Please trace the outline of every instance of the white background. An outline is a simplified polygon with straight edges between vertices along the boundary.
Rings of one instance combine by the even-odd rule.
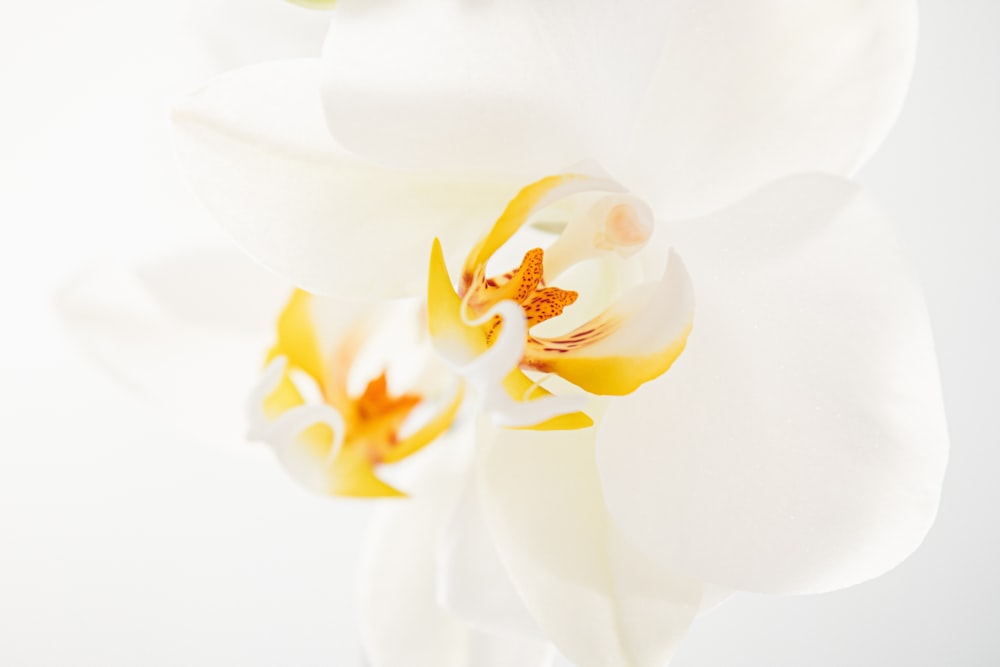
[[[50,307],[52,293],[79,270],[98,261],[154,256],[198,238],[220,236],[173,170],[162,99],[205,81],[221,64],[208,64],[180,2],[6,2],[0,12],[0,393],[0,665],[358,665],[352,613],[353,557],[366,507],[319,499],[299,490],[262,449],[239,441],[194,443],[91,366],[62,331]],[[952,456],[939,521],[921,550],[895,571],[874,582],[834,594],[800,598],[738,597],[698,622],[672,667],[767,666],[994,666],[1000,663],[1000,540],[997,530],[1000,495],[1000,390],[1000,128],[1000,4],[991,0],[923,1],[921,47],[910,97],[896,130],[858,178],[892,216],[922,278],[935,331],[952,439]]]

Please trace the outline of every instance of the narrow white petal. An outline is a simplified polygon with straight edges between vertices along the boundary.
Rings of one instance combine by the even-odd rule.
[[[741,198],[773,179],[800,172],[823,171],[849,176],[880,144],[898,115],[908,85],[916,48],[916,0],[696,0],[667,0],[671,9],[665,50],[638,123],[623,178],[663,216],[677,217],[704,213]]]
[[[594,429],[579,431],[500,431],[482,459],[482,496],[499,555],[532,616],[558,649],[580,667],[663,667],[696,613],[701,595],[701,585],[651,562],[623,540],[611,523],[605,508],[594,458]]]
[[[349,148],[386,164],[418,168],[465,169],[518,174],[523,178],[556,171],[587,157],[610,163],[623,153],[641,101],[660,54],[670,2],[571,0],[488,2],[402,0],[390,3],[365,2],[343,3],[334,14],[325,50],[324,101],[332,131]]]
[[[656,561],[725,587],[773,593],[818,592],[847,586],[877,576],[896,565],[919,545],[935,516],[947,453],[947,437],[932,340],[921,295],[889,228],[855,186],[832,177],[802,176],[775,183],[730,210],[673,228],[675,242],[691,272],[699,308],[687,349],[668,374],[610,407],[598,436],[599,465],[611,515],[627,536]]]
[[[320,101],[318,60],[299,59],[255,65],[225,75],[176,103],[173,116],[180,158],[196,190],[221,223],[251,255],[300,286],[314,292],[352,298],[421,293],[425,285],[427,254],[436,235],[450,247],[468,247],[491,223],[517,189],[517,185],[388,170],[364,162],[340,149],[326,131]]]

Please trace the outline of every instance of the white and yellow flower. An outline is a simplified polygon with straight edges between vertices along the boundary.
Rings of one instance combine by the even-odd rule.
[[[662,3],[532,2],[479,3],[339,1],[323,58],[265,64],[231,73],[181,102],[175,112],[179,152],[197,190],[238,242],[258,259],[312,292],[357,298],[429,292],[430,329],[447,360],[471,378],[506,425],[579,428],[546,431],[482,429],[472,485],[446,529],[438,559],[436,602],[476,627],[519,636],[535,631],[580,666],[661,666],[711,591],[822,592],[864,581],[895,566],[919,545],[935,514],[948,445],[932,344],[922,300],[888,226],[853,184],[843,180],[878,146],[899,110],[912,62],[916,10],[909,0]],[[524,371],[556,375],[592,393],[631,395],[609,401],[595,427],[588,427],[574,398],[542,396],[547,381]],[[587,257],[623,277],[618,301],[569,287],[562,273]],[[520,246],[509,262],[495,253],[534,221],[561,234],[545,244]],[[606,328],[599,337],[576,326],[543,334],[585,303]],[[616,181],[565,171],[585,159],[596,160]],[[401,658],[369,648],[377,667],[395,667]],[[644,246],[627,260],[589,255]],[[413,649],[406,667],[441,665]],[[600,198],[622,196],[626,185],[630,206],[616,210]],[[440,617],[416,614],[410,622],[426,622],[430,638]],[[456,647],[451,664],[466,666],[471,658]],[[500,576],[481,576],[484,561]],[[433,247],[429,282],[425,253]],[[589,345],[568,345],[578,333]]]
[[[403,494],[374,474],[377,467],[395,464],[420,451],[452,426],[462,401],[463,391],[443,373],[425,367],[405,391],[390,389],[385,360],[376,356],[375,370],[362,380],[363,389],[352,391],[352,384],[378,329],[392,331],[391,341],[381,341],[394,349],[398,368],[425,366],[430,350],[419,345],[418,310],[411,305],[365,307],[317,298],[296,290],[281,313],[277,323],[277,341],[268,354],[268,365],[250,400],[251,438],[271,443],[284,465],[308,487],[320,493],[356,497],[391,497]]]
[[[665,372],[681,353],[692,326],[694,304],[690,280],[679,258],[672,254],[655,279],[636,285],[599,312],[549,335],[538,333],[537,325],[561,323],[564,310],[577,302],[579,292],[559,288],[555,284],[574,269],[592,269],[600,261],[610,262],[613,273],[618,259],[633,256],[646,244],[655,226],[649,208],[609,178],[585,173],[571,173],[542,179],[522,189],[464,261],[456,291],[449,276],[440,243],[433,246],[428,282],[428,322],[431,335],[442,355],[480,387],[486,406],[497,414],[500,425],[549,429],[572,429],[592,426],[592,420],[578,410],[584,402],[579,398],[555,398],[524,371],[561,377],[587,392],[600,395],[624,395]],[[518,267],[498,275],[489,275],[491,260],[519,239],[530,221],[541,213],[552,224],[555,215],[560,233],[546,248],[529,246]],[[604,275],[604,285],[590,291],[607,291],[609,276]]]

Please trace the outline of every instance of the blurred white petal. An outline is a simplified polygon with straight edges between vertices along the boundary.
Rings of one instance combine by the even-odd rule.
[[[439,547],[438,570],[438,598],[440,603],[453,614],[471,625],[499,634],[545,637],[537,624],[529,614],[502,564],[484,515],[478,485],[470,478],[447,524]]]
[[[558,649],[580,667],[663,667],[698,610],[702,585],[644,558],[620,537],[607,515],[594,457],[594,430],[581,431],[498,431],[482,462],[482,500],[499,555],[532,616]]]
[[[704,213],[733,202],[774,179],[801,172],[823,171],[848,176],[878,147],[897,117],[906,94],[916,50],[916,0],[756,0],[673,0],[665,50],[637,126],[622,178],[652,204],[658,215],[673,218]]]
[[[197,0],[190,3],[188,22],[193,32],[201,37],[208,50],[215,58],[221,69],[230,69],[254,63],[284,58],[319,56],[330,19],[329,12],[311,11],[282,0]]]
[[[75,277],[58,293],[55,304],[71,332],[88,353],[145,400],[162,408],[169,420],[200,440],[241,441],[246,429],[244,397],[260,372],[273,320],[289,290],[283,282],[234,251],[211,251],[180,256],[134,269],[113,265],[94,268]]]
[[[325,50],[324,102],[331,131],[351,150],[389,166],[511,174],[524,180],[588,158],[598,160],[651,203],[659,216],[675,217],[704,212],[740,198],[770,180],[801,171],[823,170],[848,175],[878,146],[899,113],[915,55],[916,3],[912,0],[768,0],[757,2],[666,0],[659,2],[530,2],[523,0],[483,4],[408,1],[344,3],[334,14]]]
[[[494,218],[518,187],[498,182],[388,170],[366,163],[344,151],[331,139],[324,124],[319,95],[319,61],[302,58],[250,66],[217,78],[204,88],[176,102],[173,115],[179,155],[196,190],[221,223],[250,254],[303,288],[318,293],[357,299],[421,293],[431,241],[436,235],[452,247],[467,247]]]
[[[324,100],[331,129],[347,148],[386,164],[419,169],[466,169],[515,174],[522,179],[558,170],[588,157],[608,162],[624,149],[661,49],[671,3],[632,0],[612,4],[598,0],[507,1],[486,3],[406,0],[394,2],[346,2],[335,11],[325,50]]]
[[[359,615],[364,646],[371,667],[542,667],[550,656],[550,647],[541,640],[482,632],[471,627],[439,605],[435,598],[437,543],[458,498],[465,471],[461,462],[453,458],[423,479],[421,486],[408,500],[384,500],[374,515],[362,557],[359,597]]]
[[[932,339],[921,294],[897,247],[892,231],[854,185],[826,176],[800,176],[771,185],[730,210],[667,230],[688,264],[698,298],[696,323],[686,351],[669,374],[610,406],[598,438],[601,475],[611,514],[627,536],[656,561],[724,587],[774,593],[821,592],[864,581],[890,569],[918,547],[935,516],[947,453],[947,437]]]

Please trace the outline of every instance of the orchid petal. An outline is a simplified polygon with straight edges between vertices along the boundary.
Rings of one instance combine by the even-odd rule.
[[[694,320],[694,297],[690,279],[679,257],[671,251],[666,269],[658,282],[644,284],[632,290],[599,316],[558,339],[541,339],[529,346],[526,363],[539,371],[554,373],[591,393],[619,395],[631,393],[640,385],[665,373],[682,352]],[[605,337],[594,339],[595,332],[606,326],[612,330]]]
[[[259,62],[294,57],[314,57],[320,55],[324,35],[329,26],[329,14],[304,11],[280,0],[200,0],[190,3],[188,22],[224,70]]]
[[[334,14],[325,48],[324,102],[332,132],[347,148],[380,162],[408,168],[455,169],[510,173],[524,180],[538,173],[551,173],[588,157],[605,161],[625,146],[645,89],[659,56],[670,3],[639,2],[609,3],[596,0],[512,1],[484,3],[405,0],[393,2],[343,3]]]
[[[375,467],[400,462],[424,448],[451,427],[462,403],[463,393],[441,367],[421,363],[421,357],[432,358],[430,349],[419,344],[424,332],[411,324],[418,315],[417,304],[397,301],[374,304],[317,297],[296,289],[277,320],[277,340],[268,354],[268,364],[248,402],[251,418],[250,438],[270,444],[287,468],[309,488],[319,493],[357,497],[397,497],[405,494],[375,476]],[[421,366],[420,383],[401,393],[390,390],[386,364],[393,360],[380,349],[379,330],[387,330],[397,351],[401,351],[407,366]],[[362,392],[351,392],[350,381],[366,363],[376,365],[375,379],[368,375]],[[422,406],[422,419],[412,419],[415,407]],[[442,383],[450,384],[448,396],[442,393]]]
[[[450,401],[413,433],[400,439],[394,446],[393,450],[382,459],[382,463],[389,464],[401,461],[427,446],[453,425],[464,399],[464,393],[460,388],[454,392]]]
[[[549,176],[523,187],[507,205],[489,231],[468,255],[463,268],[463,281],[471,280],[477,271],[486,267],[487,261],[523,227],[535,213],[560,200],[579,193],[591,191],[624,192],[623,186],[611,179],[597,174],[580,173],[571,173]]]
[[[503,566],[484,516],[478,485],[470,479],[457,503],[444,531],[438,554],[438,600],[444,607],[470,625],[499,634],[544,638],[541,630],[526,609]]]
[[[635,191],[645,196],[660,216],[673,217],[699,215],[733,202],[774,179],[801,172],[822,171],[849,176],[877,148],[898,116],[909,82],[916,46],[916,0],[769,0],[750,2],[727,0],[669,1],[673,9],[664,53],[636,128],[626,171],[621,174]]]
[[[85,272],[66,285],[57,296],[55,305],[80,344],[112,373],[144,399],[169,411],[173,422],[199,440],[230,442],[240,440],[244,430],[244,399],[246,390],[256,382],[274,318],[287,294],[287,285],[234,251],[210,251],[181,255],[134,269],[113,265]]]
[[[473,629],[438,605],[435,599],[435,549],[450,512],[458,496],[460,477],[446,475],[427,479],[411,500],[392,502],[379,507],[373,517],[362,558],[363,568],[360,578],[359,607],[362,639],[371,667],[541,667],[550,650],[544,642],[519,637],[494,635]]]
[[[669,373],[610,406],[598,437],[598,460],[610,513],[625,535],[655,561],[723,587],[773,593],[811,593],[841,588],[878,576],[898,564],[919,545],[934,519],[947,453],[947,436],[931,334],[921,294],[889,228],[855,186],[834,177],[798,176],[770,185],[733,208],[668,230],[686,261],[698,293],[698,320],[685,352]]]
[[[610,521],[604,503],[594,457],[594,430],[586,431],[500,431],[481,460],[482,500],[499,555],[531,615],[560,651],[580,667],[662,667],[698,610],[701,584],[656,565],[623,541]]]
[[[804,171],[852,172],[879,146],[899,112],[915,55],[916,3],[912,0],[766,0],[761,2],[666,0],[659,2],[510,2],[481,4],[405,1],[345,3],[334,15],[325,48],[324,104],[332,133],[352,151],[391,166],[512,174],[524,179],[588,158],[595,159],[626,182],[663,217],[695,215],[728,204],[773,179]]]
[[[413,248],[428,248],[436,235],[457,247],[469,247],[516,190],[516,186],[463,176],[451,177],[393,171],[368,164],[342,150],[331,139],[324,125],[318,89],[319,61],[304,59],[265,63],[231,72],[177,103],[173,115],[179,155],[196,190],[223,225],[253,257],[311,292],[358,299],[419,293],[426,267],[424,257]]]
[[[277,326],[277,342],[268,354],[268,358],[283,357],[287,359],[290,366],[305,371],[323,390],[326,376],[325,366],[309,308],[313,296],[300,290],[295,290],[278,319]]]

